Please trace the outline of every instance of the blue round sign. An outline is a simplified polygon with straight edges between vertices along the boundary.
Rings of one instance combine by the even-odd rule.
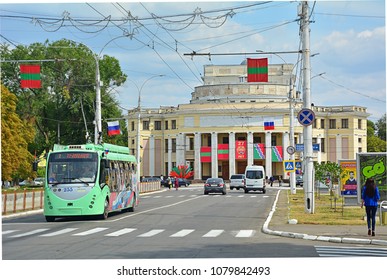
[[[303,125],[303,126],[307,126],[311,125],[314,121],[315,120],[315,116],[314,112],[310,109],[303,108],[298,114],[298,119],[299,123]]]

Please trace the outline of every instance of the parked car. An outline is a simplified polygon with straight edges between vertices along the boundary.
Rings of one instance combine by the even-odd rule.
[[[223,179],[221,178],[208,178],[205,183],[204,186],[204,194],[206,195],[209,193],[221,193],[224,195],[226,195],[227,191],[226,190],[226,185]]]
[[[303,176],[301,175],[296,175],[296,186],[299,185],[299,186],[303,186]]]
[[[160,182],[161,180],[160,178],[156,177],[145,177],[143,178],[142,178],[141,182]]]
[[[44,184],[44,179],[43,177],[39,177],[34,180],[34,185],[37,186],[43,186]]]
[[[191,184],[190,183],[187,179],[183,178],[178,178],[179,186],[180,187],[185,186],[183,187],[187,187]],[[175,178],[171,178],[172,186],[173,187],[175,187]]]
[[[245,175],[243,174],[235,174],[230,177],[230,190],[233,190],[235,187],[238,191],[241,187],[242,189],[244,188],[245,180]]]
[[[31,186],[35,183],[31,180],[26,180],[28,179],[24,180],[20,182],[19,181],[19,186]]]

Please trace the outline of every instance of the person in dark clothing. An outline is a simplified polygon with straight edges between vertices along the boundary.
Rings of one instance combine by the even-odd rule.
[[[378,187],[377,187],[373,178],[368,178],[366,181],[365,185],[362,190],[362,202],[361,207],[365,206],[367,219],[368,232],[368,236],[369,235],[375,236],[376,212],[377,212],[378,200],[380,199],[380,195]],[[372,229],[372,234],[371,232]]]
[[[270,181],[270,186],[272,187],[273,186],[274,178],[272,175],[269,179]]]

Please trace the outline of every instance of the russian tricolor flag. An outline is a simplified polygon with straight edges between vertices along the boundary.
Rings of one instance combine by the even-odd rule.
[[[121,134],[120,125],[119,126],[119,121],[115,121],[111,122],[108,122],[108,136],[116,135]]]
[[[270,121],[268,122],[264,122],[264,130],[274,130],[274,121]]]

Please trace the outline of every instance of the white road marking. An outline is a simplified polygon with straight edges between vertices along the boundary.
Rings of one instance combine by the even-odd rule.
[[[181,230],[178,232],[170,236],[171,237],[182,237],[186,236],[194,231],[194,229],[184,229],[182,230]]]
[[[225,231],[223,230],[212,230],[210,231],[201,237],[216,237],[223,233]]]
[[[254,230],[240,230],[236,235],[237,238],[247,238],[252,236],[256,233],[255,232]]]
[[[138,229],[135,228],[125,228],[120,230],[104,235],[107,236],[113,236],[115,237],[123,235],[134,231]]]
[[[31,235],[45,231],[50,230],[48,229],[37,229],[32,231],[31,231],[24,233],[22,233],[17,235],[9,236],[13,238],[28,236]]]
[[[143,234],[137,236],[140,237],[151,237],[156,235],[166,230],[162,229],[158,229],[156,230],[152,230]]]
[[[83,236],[92,234],[103,231],[109,229],[107,228],[102,228],[99,227],[92,229],[82,232],[75,234],[72,235],[74,236]]]
[[[67,229],[63,229],[55,232],[39,235],[42,237],[47,237],[56,236],[62,234],[68,233],[77,229],[78,228],[65,228]]]

